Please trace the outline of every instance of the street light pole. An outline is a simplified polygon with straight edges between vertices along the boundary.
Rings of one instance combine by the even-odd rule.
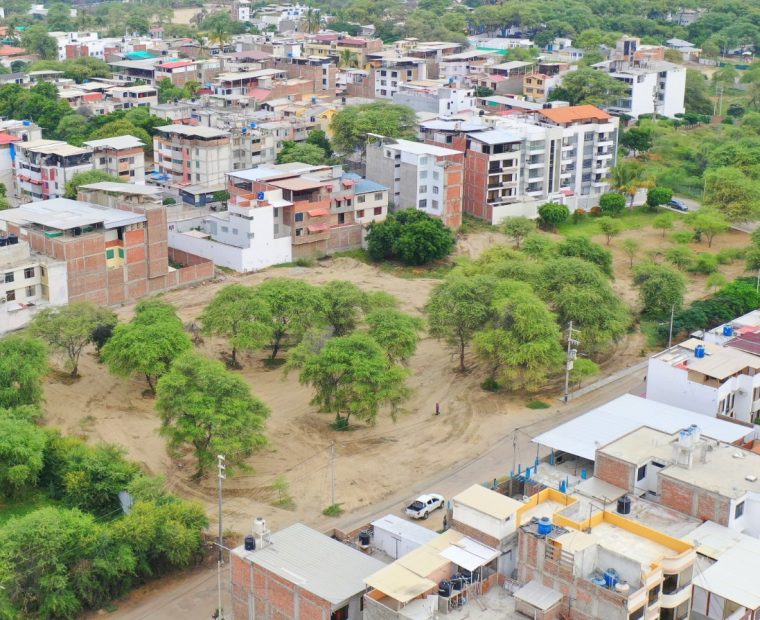
[[[578,345],[579,341],[573,339],[573,324],[570,320],[568,327],[567,351],[565,375],[564,398],[564,402],[567,403],[569,399],[569,388],[570,372],[573,367],[573,362],[577,355],[577,350],[572,347]]]

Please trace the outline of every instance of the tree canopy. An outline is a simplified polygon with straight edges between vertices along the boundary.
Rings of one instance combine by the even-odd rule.
[[[452,251],[454,244],[454,233],[438,219],[416,209],[406,209],[395,213],[389,214],[384,222],[372,222],[368,227],[366,239],[368,253],[374,260],[389,259],[398,259],[409,265],[422,265],[445,257]]]
[[[565,75],[560,86],[554,89],[550,94],[549,99],[554,100],[567,101],[572,105],[592,104],[598,106],[610,105],[626,95],[628,88],[624,83],[616,79],[605,72],[590,68],[580,68]]]
[[[12,335],[0,339],[0,408],[9,409],[25,405],[37,406],[41,403],[43,396],[41,380],[48,370],[47,350],[40,340],[21,335]]]
[[[346,106],[335,115],[331,122],[331,129],[333,133],[333,142],[337,150],[346,153],[350,153],[358,149],[367,142],[369,132],[393,138],[415,139],[416,116],[414,110],[406,106],[380,101],[367,104]]]

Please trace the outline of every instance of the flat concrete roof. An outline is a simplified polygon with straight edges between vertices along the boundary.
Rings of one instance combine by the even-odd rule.
[[[179,124],[171,124],[169,125],[161,126],[154,128],[158,131],[190,137],[213,138],[218,138],[227,137],[231,134],[227,131],[203,126],[195,126]]]
[[[124,135],[120,136],[102,139],[84,141],[84,144],[93,148],[121,149],[141,147],[145,146],[141,139],[131,135]]]
[[[477,484],[475,484],[457,495],[453,498],[453,502],[461,504],[487,515],[500,520],[505,520],[515,514],[524,504],[511,498]]]
[[[384,146],[419,155],[444,156],[458,155],[462,152],[456,150],[420,142],[416,142],[402,139],[393,139],[392,141],[384,142]]]
[[[156,196],[161,194],[161,189],[154,186],[133,184],[131,183],[122,183],[107,181],[80,185],[80,189],[88,189],[104,191],[123,194],[138,195],[145,195]]]

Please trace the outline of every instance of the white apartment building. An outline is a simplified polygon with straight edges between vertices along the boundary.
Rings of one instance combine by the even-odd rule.
[[[105,55],[104,50],[106,45],[106,41],[100,40],[97,32],[50,32],[50,36],[56,40],[58,48],[58,60],[63,61],[68,59],[86,56],[97,58],[105,61]]]
[[[26,142],[16,142],[14,163],[15,183],[15,196],[23,202],[53,199],[63,197],[65,190],[65,185],[75,174],[93,169],[92,149],[77,147],[61,141],[40,139]]]
[[[366,156],[367,161],[366,172],[367,178],[391,189],[391,199],[397,209],[417,209],[443,220],[445,224],[455,229],[461,225],[464,156],[462,152],[448,148],[400,139],[381,139],[367,145]]]
[[[101,170],[124,181],[141,185],[145,183],[145,158],[144,143],[139,139],[130,135],[126,135],[110,138],[85,141],[84,144],[93,150],[93,162],[96,169]]]
[[[247,22],[251,20],[251,5],[250,0],[236,0],[232,3],[231,12],[232,20],[243,22]]]
[[[51,306],[65,305],[68,301],[67,274],[67,262],[55,260],[43,255],[32,254],[28,242],[19,240],[16,236],[2,232],[0,236],[0,295],[0,334],[19,329],[25,326],[39,309]]]
[[[14,160],[16,156],[16,143],[20,143],[41,140],[41,129],[30,121],[9,119],[11,120],[0,121],[0,183],[4,184],[8,192],[12,193],[14,186]]]
[[[150,177],[151,181],[163,186],[216,185],[224,182],[226,173],[233,169],[233,162],[230,132],[209,127],[174,124],[158,127],[154,139],[154,170]]]
[[[399,92],[402,83],[425,80],[427,76],[427,68],[425,59],[409,57],[386,57],[381,60],[381,65],[375,69],[375,98],[392,99]]]
[[[426,80],[411,82],[403,82],[398,85],[398,90],[393,97],[394,103],[408,106],[418,112],[427,112],[444,116],[468,112],[476,112],[477,108],[473,89],[457,86],[452,79],[452,83],[445,80]]]

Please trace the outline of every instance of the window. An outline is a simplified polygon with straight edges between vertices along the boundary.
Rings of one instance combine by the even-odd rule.
[[[434,180],[438,180],[439,178],[439,173],[437,171],[433,171],[433,178]]]
[[[648,606],[652,606],[657,603],[659,598],[660,586],[658,585],[648,591]]]
[[[366,198],[366,196],[364,195],[359,195],[357,198],[357,203],[362,204],[365,202]]]
[[[629,620],[640,620],[644,615],[644,608],[642,605],[642,607],[630,613],[629,617],[628,615]]]
[[[297,237],[303,236],[303,228],[297,228],[295,232]]]
[[[382,215],[382,207],[375,207],[374,210],[374,215],[379,216],[377,215]]]
[[[637,473],[637,481],[639,481],[643,480],[646,476],[647,467],[648,466],[644,465],[640,467],[639,466]]]
[[[35,267],[30,267],[32,268],[28,268],[24,269],[24,275],[25,279],[35,278]]]
[[[304,219],[304,213],[302,212],[297,212],[299,213],[295,213],[294,220],[294,221],[298,222],[302,222]]]
[[[427,177],[427,171],[425,170],[421,170],[419,174],[419,178],[422,179],[426,179]]]
[[[742,501],[735,506],[734,517],[735,519],[739,519],[743,515],[744,509],[744,501]]]
[[[338,224],[345,224],[345,213],[339,213],[338,216]]]
[[[115,255],[115,253],[114,249],[107,249],[106,252],[106,258],[109,259],[113,259]]]
[[[34,286],[27,286],[26,289],[26,296],[29,297],[35,296],[36,292],[36,287]]]
[[[383,195],[382,192],[378,192],[374,194],[374,198],[377,202],[377,200],[382,200]]]
[[[357,218],[363,218],[365,214],[364,210],[357,210],[356,215]]]
[[[46,275],[46,269],[44,266],[40,266],[40,275],[43,277],[47,276]]]
[[[662,594],[668,595],[674,593],[678,588],[678,574],[665,574],[662,586]]]
[[[13,301],[16,299],[16,295],[15,290],[10,290],[6,291],[6,300],[9,301]]]
[[[10,283],[14,282],[14,273],[12,272],[6,272],[5,275],[5,283]]]
[[[422,166],[426,166],[428,162],[427,157],[421,157],[419,160],[419,165]]]
[[[433,200],[432,203],[432,207],[434,210],[438,210],[439,208],[439,203],[437,200]]]
[[[427,200],[425,199],[423,199],[419,201],[418,206],[419,208],[423,209],[427,207]]]
[[[122,248],[118,248],[118,257],[123,259],[124,257],[124,249]]]
[[[421,185],[423,186],[419,186],[418,194],[419,193],[423,194],[428,192],[427,187],[426,185]]]
[[[221,232],[223,233],[227,233],[229,232],[229,228],[226,226],[221,226]]]
[[[439,187],[437,186],[433,186],[433,190],[432,188],[433,194],[438,194],[439,192]]]

